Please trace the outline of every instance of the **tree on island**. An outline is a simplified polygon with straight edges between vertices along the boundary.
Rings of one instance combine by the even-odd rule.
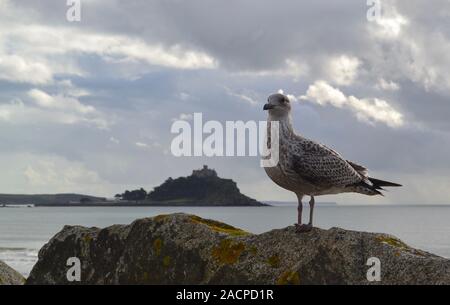
[[[126,190],[121,196],[122,200],[131,201],[141,201],[146,199],[147,195],[147,191],[142,188],[139,189],[130,191]]]
[[[93,201],[89,198],[84,197],[80,199],[80,203],[88,203]]]

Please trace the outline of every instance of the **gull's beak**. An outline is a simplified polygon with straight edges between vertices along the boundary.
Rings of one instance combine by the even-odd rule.
[[[269,110],[274,108],[276,106],[269,104],[265,104],[263,108],[263,110]]]

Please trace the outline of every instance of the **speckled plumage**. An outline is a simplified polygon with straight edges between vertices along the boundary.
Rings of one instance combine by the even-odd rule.
[[[279,122],[279,163],[273,167],[265,167],[265,171],[272,180],[278,185],[297,194],[299,203],[298,228],[303,232],[310,230],[312,226],[312,213],[314,206],[314,196],[353,192],[368,195],[381,195],[382,186],[401,186],[398,184],[369,177],[367,169],[363,166],[345,159],[338,153],[324,145],[308,139],[295,133],[291,121],[291,107],[289,99],[282,94],[275,94],[270,96],[264,110],[269,110],[267,143],[271,155],[276,147],[270,147],[271,140],[274,135],[271,134],[271,123],[275,121]],[[308,225],[301,225],[302,199],[305,195],[311,196],[310,207],[310,220]]]
[[[265,168],[266,172],[273,181],[282,187],[297,193],[314,196],[318,195],[335,194],[345,192],[360,192],[364,194],[374,195],[379,193],[375,190],[368,188],[360,187],[360,183],[368,183],[367,170],[363,167],[351,162],[347,161],[343,158],[335,151],[322,144],[315,142],[295,133],[291,125],[290,120],[280,121],[279,164],[273,168]]]

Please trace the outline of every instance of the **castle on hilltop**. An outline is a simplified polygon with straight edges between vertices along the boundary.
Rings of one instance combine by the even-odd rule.
[[[201,169],[193,170],[191,175],[186,177],[180,177],[174,179],[170,178],[160,185],[155,187],[147,196],[148,201],[155,205],[178,206],[263,206],[264,204],[242,194],[236,184],[232,179],[226,179],[220,178],[215,170],[211,169],[206,164]]]
[[[202,178],[209,177],[217,177],[217,174],[215,170],[213,169],[209,169],[207,165],[203,165],[203,169],[193,170],[192,175],[193,176]]]

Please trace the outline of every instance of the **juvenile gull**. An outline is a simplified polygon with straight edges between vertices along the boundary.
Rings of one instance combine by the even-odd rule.
[[[294,131],[291,116],[291,105],[288,97],[282,94],[273,94],[268,99],[268,103],[264,105],[264,110],[268,110],[267,144],[270,152],[271,124],[274,120],[279,122],[279,163],[274,167],[264,167],[267,174],[278,186],[296,193],[298,200],[298,220],[296,226],[298,232],[306,232],[312,230],[315,196],[352,192],[368,195],[382,195],[383,186],[402,186],[398,184],[369,177],[367,168],[345,159],[337,152],[321,144],[305,138]],[[302,200],[305,195],[310,196],[310,215],[308,224],[302,224]]]

